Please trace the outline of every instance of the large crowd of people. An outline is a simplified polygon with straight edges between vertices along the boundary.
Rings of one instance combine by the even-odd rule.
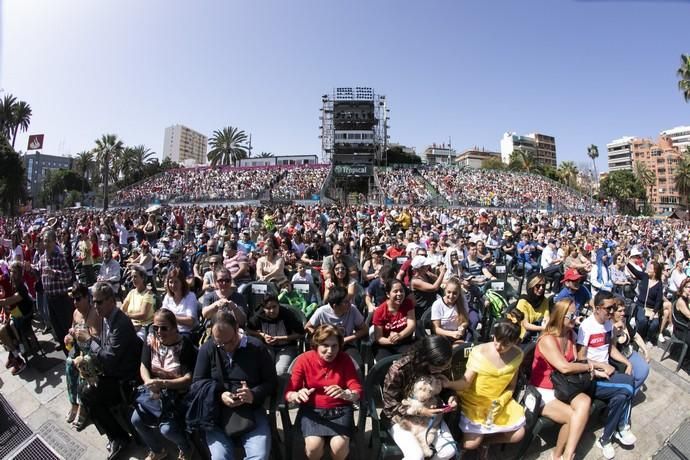
[[[421,204],[431,198],[431,194],[427,188],[423,180],[411,169],[391,169],[387,168],[376,171],[379,179],[380,187],[387,198],[395,204]]]
[[[27,341],[33,327],[45,328],[64,352],[70,409],[65,418],[80,432],[92,423],[108,438],[109,459],[123,455],[134,429],[149,451],[147,460],[165,459],[173,445],[180,460],[204,453],[214,459],[232,458],[235,447],[242,447],[249,458],[266,458],[274,448],[266,402],[275,397],[298,406],[306,458],[320,458],[327,449],[337,459],[348,456],[356,408],[364,403],[363,379],[376,364],[395,359],[383,382],[383,415],[390,423],[390,435],[408,458],[421,459],[433,451],[438,458],[450,458],[462,450],[476,450],[481,458],[489,458],[492,444],[521,443],[526,435],[525,408],[517,401],[519,373],[528,368],[527,383],[541,395],[541,414],[561,426],[551,458],[574,459],[595,399],[609,406],[602,433],[595,445],[606,459],[614,458],[617,444],[635,445],[633,397],[644,389],[651,347],[664,344],[672,330],[673,317],[690,321],[690,227],[684,222],[613,216],[396,206],[215,206],[164,207],[151,215],[133,208],[110,211],[70,210],[46,216],[0,217],[0,273],[1,341],[8,353],[7,365],[15,375],[27,368]],[[505,306],[496,310],[493,282],[508,275],[521,279],[522,292],[504,293]],[[454,348],[472,347],[462,375],[449,372]],[[509,176],[507,188],[522,184],[521,196],[532,196],[531,176]],[[433,439],[418,435],[415,427],[435,421]],[[272,180],[276,171],[237,173],[250,184],[254,174]],[[128,427],[111,414],[127,409]],[[441,171],[424,173],[427,180],[439,183]],[[421,405],[421,395],[431,393],[433,404]],[[305,181],[316,186],[321,170]],[[290,176],[289,188],[301,179]],[[565,192],[554,188],[555,200]]]
[[[553,206],[559,206],[563,211],[594,212],[602,210],[592,202],[589,198],[573,190],[537,175],[505,171],[467,168],[459,170],[450,170],[446,168],[433,167],[420,169],[420,174],[436,188],[451,204],[465,206],[499,207],[514,208],[534,208],[547,209],[550,196]]]
[[[565,212],[602,212],[603,208],[581,193],[538,175],[504,171],[466,168],[462,169],[433,166],[420,166],[416,168],[377,168],[376,173],[380,196],[390,205],[426,205],[437,194],[446,199],[449,204],[460,206],[544,209],[552,210],[556,207]],[[145,206],[154,202],[187,203],[210,201],[235,201],[259,199],[294,200],[309,200],[320,193],[329,172],[329,165],[294,165],[290,166],[255,167],[208,167],[171,170],[115,193],[114,205],[123,206]]]

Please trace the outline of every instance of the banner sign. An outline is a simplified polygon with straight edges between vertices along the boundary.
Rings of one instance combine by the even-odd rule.
[[[347,165],[341,164],[335,166],[333,171],[334,175],[339,176],[348,176],[371,175],[371,165]]]
[[[41,150],[43,147],[44,135],[42,134],[38,134],[36,135],[30,135],[28,141],[28,145],[27,150]]]

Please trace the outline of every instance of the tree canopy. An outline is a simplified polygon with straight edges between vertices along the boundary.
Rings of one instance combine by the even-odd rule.
[[[632,171],[626,170],[621,171],[614,171],[608,174],[609,175],[600,181],[600,197],[619,202],[619,209],[621,213],[636,215],[638,212],[635,205],[635,199],[646,201],[646,192],[644,187],[633,173]]]

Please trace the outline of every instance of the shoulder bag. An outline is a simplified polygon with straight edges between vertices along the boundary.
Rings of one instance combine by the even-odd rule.
[[[555,397],[559,400],[569,404],[579,393],[591,394],[593,387],[593,380],[590,372],[586,372],[570,374],[564,374],[554,369],[551,374],[551,379],[554,389]],[[575,363],[587,363],[587,360],[579,360]]]

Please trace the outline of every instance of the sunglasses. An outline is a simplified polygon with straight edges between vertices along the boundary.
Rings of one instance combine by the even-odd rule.
[[[216,281],[220,283],[227,283],[231,282],[231,280],[227,278],[218,278]]]
[[[545,288],[546,285],[544,284],[540,284],[542,283],[535,285],[535,288]]]
[[[572,320],[576,318],[577,317],[576,313],[571,313],[567,314],[563,317],[569,320]]]
[[[152,328],[154,332],[158,333],[159,332],[167,332],[171,329],[167,326],[163,326],[153,325],[150,327]]]
[[[104,302],[109,299],[105,298],[107,299],[93,299],[94,306],[95,305],[100,305],[104,303]]]

